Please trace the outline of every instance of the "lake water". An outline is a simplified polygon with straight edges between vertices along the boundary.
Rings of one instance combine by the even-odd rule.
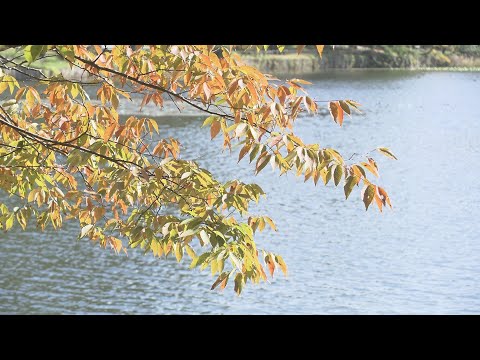
[[[14,231],[0,234],[0,313],[111,314],[364,314],[480,313],[480,172],[478,165],[480,158],[480,73],[376,71],[327,72],[311,79],[310,94],[318,99],[351,98],[362,102],[365,113],[346,120],[343,128],[339,128],[329,117],[306,117],[297,122],[297,132],[307,142],[318,142],[323,146],[333,146],[347,156],[353,152],[365,152],[378,146],[389,146],[400,160],[393,161],[377,155],[381,176],[379,181],[389,192],[395,209],[380,213],[374,206],[366,213],[357,189],[345,202],[342,188],[315,186],[291,175],[279,177],[268,167],[257,178],[246,161],[236,165],[237,154],[221,153],[220,147],[210,143],[208,129],[199,130],[202,119],[194,116],[157,118],[163,135],[175,135],[185,146],[184,157],[195,158],[222,180],[235,178],[260,184],[269,196],[257,208],[272,216],[278,224],[279,233],[266,233],[258,237],[259,246],[282,254],[289,267],[289,276],[278,275],[268,284],[247,287],[239,298],[229,286],[223,293],[209,290],[214,279],[206,272],[188,270],[188,262],[179,264],[171,259],[156,259],[132,248],[128,257],[103,250],[85,240],[76,241],[78,226],[70,225],[59,231]]]

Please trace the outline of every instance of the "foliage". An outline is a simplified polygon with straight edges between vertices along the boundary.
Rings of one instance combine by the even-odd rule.
[[[122,101],[131,101],[131,93],[142,94],[142,106],[151,102],[161,108],[166,100],[189,105],[206,114],[203,125],[210,128],[210,138],[222,137],[224,148],[241,147],[238,162],[247,156],[257,174],[269,165],[280,173],[293,172],[317,184],[320,179],[326,185],[332,180],[335,186],[343,185],[346,199],[355,187],[363,187],[361,197],[367,209],[374,200],[380,210],[391,203],[386,191],[367,178],[367,173],[378,176],[377,164],[369,153],[358,163],[345,159],[334,149],[304,143],[293,131],[296,120],[301,113],[317,113],[320,102],[310,97],[304,87],[308,82],[296,78],[283,82],[245,64],[232,46],[96,46],[32,45],[15,47],[10,57],[0,52],[0,93],[5,97],[0,109],[0,189],[19,199],[14,209],[0,203],[0,228],[8,232],[16,224],[24,229],[33,221],[40,230],[50,225],[57,230],[67,221],[79,221],[81,228],[79,238],[85,238],[118,252],[137,247],[158,257],[172,255],[179,261],[188,256],[191,268],[209,269],[216,278],[211,288],[223,288],[230,281],[238,294],[247,282],[259,283],[278,268],[286,274],[287,266],[280,255],[256,247],[254,235],[268,226],[276,232],[276,225],[269,216],[249,213],[249,204],[258,202],[265,193],[258,185],[244,183],[236,179],[222,183],[195,162],[181,157],[179,140],[171,138],[158,139],[159,129],[154,119],[132,116],[122,122],[117,114]],[[64,78],[61,74],[49,76],[34,68],[36,63],[50,57],[57,57],[89,75],[77,80]],[[325,102],[335,122],[342,126],[345,116],[359,110],[359,103],[346,99]],[[97,100],[91,100],[85,89],[90,86],[96,87]],[[396,157],[386,148],[378,148],[379,152],[391,158]],[[32,82],[21,82],[15,78],[20,73]],[[324,46],[316,46],[320,56]]]

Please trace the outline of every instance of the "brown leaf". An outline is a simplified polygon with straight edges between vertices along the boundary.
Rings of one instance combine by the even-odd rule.
[[[239,154],[239,157],[238,162],[247,154],[250,149],[250,145],[245,145],[241,150]]]
[[[221,128],[221,124],[218,120],[214,120],[212,123],[211,128],[211,139],[215,138],[219,132]]]
[[[334,121],[337,122],[338,114],[338,107],[336,103],[334,102],[329,102],[329,108],[331,116],[332,116]]]
[[[102,218],[105,213],[105,208],[101,207],[96,207],[94,210],[94,218],[95,222],[96,222]]]

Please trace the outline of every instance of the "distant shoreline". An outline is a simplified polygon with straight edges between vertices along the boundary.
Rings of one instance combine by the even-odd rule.
[[[329,48],[325,50],[321,59],[316,52],[304,52],[299,55],[292,53],[285,54],[260,52],[240,54],[247,63],[258,68],[262,71],[277,74],[310,74],[321,73],[326,70],[339,69],[352,70],[365,69],[432,71],[480,71],[480,55],[455,53],[445,54],[439,51],[425,52],[409,49],[402,53],[398,51],[383,52],[370,49],[356,49],[338,46],[334,50]]]

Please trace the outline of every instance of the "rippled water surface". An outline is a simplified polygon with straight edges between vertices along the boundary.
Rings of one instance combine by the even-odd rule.
[[[380,182],[389,190],[395,209],[381,214],[375,209],[366,212],[357,189],[346,202],[341,188],[314,186],[290,175],[281,177],[266,168],[258,177],[253,177],[253,168],[246,163],[236,164],[236,154],[229,155],[210,143],[208,129],[199,130],[202,119],[194,116],[158,118],[162,134],[177,136],[185,146],[184,157],[195,158],[221,179],[238,178],[259,183],[269,195],[258,207],[277,220],[279,230],[277,234],[267,233],[258,239],[260,245],[282,254],[289,267],[289,277],[277,276],[268,284],[247,287],[241,297],[236,297],[230,287],[223,293],[208,290],[213,280],[208,273],[188,270],[188,265],[141,255],[141,251],[130,250],[128,257],[115,255],[83,240],[76,241],[78,228],[73,224],[58,232],[15,231],[0,234],[0,313],[108,313],[112,314],[157,313],[229,314],[238,313],[270,314],[309,313],[331,314],[436,313],[480,313],[480,188],[478,163],[480,159],[480,73],[357,71],[327,73],[314,78],[309,92],[318,99],[353,98],[364,104],[365,115],[347,119],[343,128],[336,126],[329,117],[303,118],[297,123],[297,131],[306,141],[336,147],[345,155],[355,152],[364,152],[381,145],[389,146],[400,159],[395,162],[376,154],[381,172]]]

